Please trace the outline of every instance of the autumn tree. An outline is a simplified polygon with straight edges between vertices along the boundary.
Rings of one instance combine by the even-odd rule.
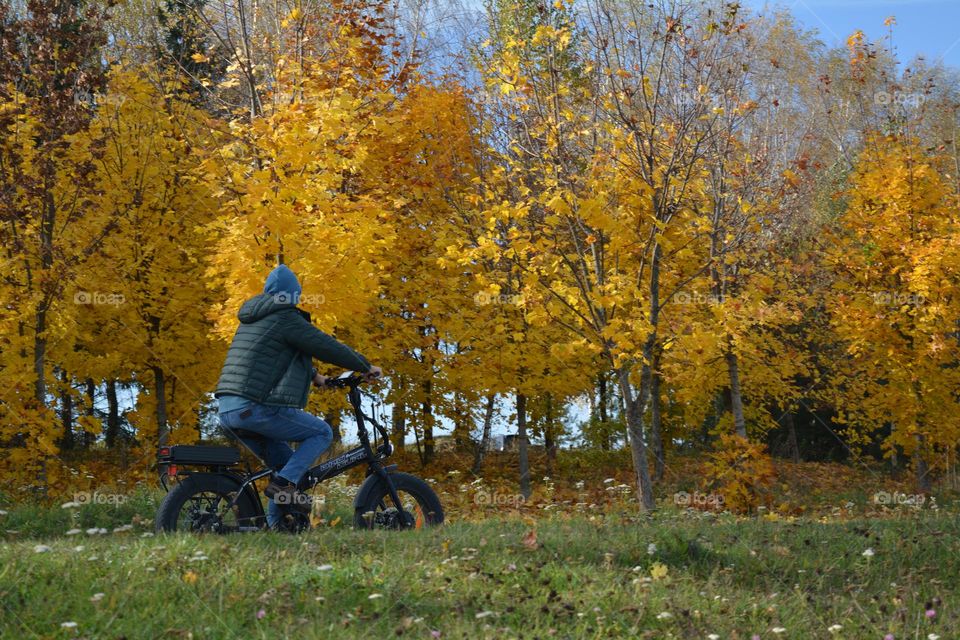
[[[4,443],[18,449],[9,459],[15,464],[31,460],[43,475],[43,459],[56,453],[55,439],[51,433],[54,421],[47,411],[52,399],[50,348],[71,339],[62,333],[75,306],[63,296],[71,272],[82,267],[114,225],[108,217],[86,215],[94,148],[75,142],[92,118],[88,103],[105,81],[98,50],[103,43],[106,11],[102,5],[31,0],[20,6],[0,6],[0,108],[3,136],[0,170],[0,222],[5,256],[1,268],[4,293],[3,319],[5,340],[2,366],[8,381],[3,391]],[[82,224],[89,232],[86,244],[75,244],[69,233]]]
[[[209,117],[191,105],[182,83],[156,68],[142,66],[131,69],[116,68],[87,135],[104,149],[93,163],[96,191],[89,206],[115,220],[114,228],[75,282],[83,348],[81,358],[107,359],[113,366],[102,375],[122,375],[140,383],[136,412],[132,417],[142,444],[148,448],[169,442],[171,429],[184,425],[194,435],[199,408],[217,375],[223,349],[209,338],[208,313],[216,290],[204,281],[210,255],[203,228],[211,222],[217,206],[200,167],[219,140],[211,133]]]
[[[525,290],[545,300],[530,318],[560,323],[570,331],[566,347],[602,357],[615,373],[624,403],[640,503],[643,509],[654,508],[643,419],[650,401],[654,355],[662,341],[661,312],[672,294],[705,269],[705,260],[686,248],[695,236],[704,189],[701,170],[707,140],[714,132],[700,123],[712,114],[705,101],[681,102],[673,92],[678,87],[709,86],[711,64],[726,55],[738,35],[735,11],[723,26],[699,18],[691,5],[678,16],[661,6],[596,4],[590,18],[596,41],[591,60],[578,51],[572,22],[542,25],[527,38],[513,38],[492,67],[501,79],[495,84],[525,112],[524,126],[507,138],[501,152],[522,197],[509,208],[498,206],[489,212],[510,222],[512,235],[505,254],[522,270]],[[578,77],[592,79],[592,85],[558,82],[564,66],[558,61],[569,56],[580,57]],[[538,45],[548,53],[531,63],[523,53],[525,47]],[[480,244],[496,255],[501,245],[490,239]]]
[[[864,445],[883,424],[891,424],[891,432],[883,443],[888,456],[898,450],[914,458],[918,489],[930,490],[930,473],[943,453],[953,451],[960,439],[955,413],[955,394],[958,383],[956,363],[956,320],[960,315],[959,271],[960,259],[956,198],[940,173],[940,159],[928,155],[912,141],[879,135],[870,141],[857,164],[828,259],[836,278],[830,306],[832,325],[846,346],[846,356],[832,369],[834,394],[850,442]]]

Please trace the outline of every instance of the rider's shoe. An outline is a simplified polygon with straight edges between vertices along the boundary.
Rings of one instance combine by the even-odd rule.
[[[264,491],[264,494],[278,505],[288,506],[299,511],[305,512],[309,512],[311,508],[312,500],[310,496],[297,490],[296,485],[278,476],[274,476]]]

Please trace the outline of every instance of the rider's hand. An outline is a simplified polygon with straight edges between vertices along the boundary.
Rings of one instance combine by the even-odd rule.
[[[325,388],[327,381],[327,377],[317,373],[314,377],[312,381],[315,386],[319,388]]]
[[[368,382],[376,379],[382,376],[382,369],[377,366],[371,366],[369,370],[365,373],[363,375],[364,380]]]

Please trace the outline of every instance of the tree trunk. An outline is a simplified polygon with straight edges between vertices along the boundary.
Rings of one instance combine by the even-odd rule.
[[[154,366],[153,371],[155,378],[156,410],[157,434],[159,446],[167,446],[169,438],[167,416],[166,382],[163,370],[158,366]]]
[[[85,387],[87,399],[86,415],[93,418],[95,414],[96,386],[92,378],[87,378],[85,382]],[[83,446],[86,450],[95,442],[95,435],[84,428],[83,435]]]
[[[914,452],[913,457],[916,475],[916,484],[918,492],[928,494],[932,489],[930,470],[926,458],[928,453],[924,433],[925,427],[922,412],[916,416],[916,424],[917,432],[916,436],[917,446]],[[917,407],[923,407],[923,393],[920,384],[919,379],[915,379],[912,385],[913,396]]]
[[[402,403],[397,403],[394,406],[391,418],[392,422],[392,432],[394,444],[398,450],[402,451],[405,445],[406,423],[406,406]]]
[[[727,351],[725,355],[730,381],[730,402],[731,410],[734,420],[735,433],[740,437],[747,438],[747,433],[745,425],[739,369],[738,359],[733,349],[733,346],[728,339]]]
[[[926,494],[930,493],[932,489],[932,485],[929,467],[925,457],[926,451],[925,439],[923,435],[917,434],[918,445],[913,457],[915,466],[917,488],[918,492]]]
[[[608,404],[607,377],[605,372],[601,372],[598,378],[598,417],[602,430],[601,450],[610,450],[612,446],[609,425],[609,417],[607,412]]]
[[[627,410],[623,394],[621,393],[614,393],[615,399],[620,412],[620,416],[626,421],[626,416]],[[627,438],[629,438],[629,427],[627,426],[623,434]],[[617,382],[617,383],[619,387],[619,382]],[[612,448],[612,442],[611,445]]]
[[[636,479],[636,489],[641,511],[655,510],[655,505],[644,437],[643,418],[650,395],[653,358],[657,344],[657,332],[659,323],[660,303],[660,263],[662,250],[659,244],[655,244],[652,253],[648,285],[649,299],[649,322],[651,329],[643,346],[639,396],[634,398],[634,391],[630,381],[630,370],[622,365],[616,370],[626,421]],[[655,203],[659,199],[655,196]]]
[[[662,433],[661,388],[661,380],[660,366],[661,354],[658,349],[655,356],[651,378],[651,442],[654,459],[654,479],[659,482],[663,479],[665,467],[663,438]]]
[[[800,453],[798,440],[795,423],[795,418],[792,411],[788,411],[784,416],[787,429],[788,446],[792,461],[798,464],[800,461]]]
[[[470,421],[468,413],[464,407],[464,400],[462,394],[455,392],[453,409],[454,415],[453,419],[454,423],[453,435],[454,445],[457,451],[462,451],[469,441]]]
[[[423,383],[423,387],[425,394],[421,407],[423,422],[423,452],[422,461],[424,465],[428,464],[433,461],[435,452],[434,439],[432,401],[431,395],[432,391],[432,381],[428,380]]]
[[[531,488],[529,468],[526,415],[526,396],[518,392],[516,398],[517,423],[518,433],[519,466],[520,478],[520,491],[525,499],[529,499],[531,493]]]
[[[655,506],[652,491],[652,486],[647,459],[646,446],[643,439],[643,430],[641,405],[645,392],[641,381],[640,397],[634,399],[632,387],[629,380],[629,371],[625,368],[619,368],[617,373],[625,410],[625,414],[637,486],[637,493],[642,511],[654,510]],[[649,379],[649,376],[642,376],[642,380]]]
[[[474,462],[471,471],[474,475],[480,474],[489,440],[495,406],[496,394],[491,394],[486,397],[486,404],[484,414],[482,431],[480,441],[475,451]]]
[[[45,364],[47,344],[46,333],[47,314],[50,303],[45,283],[38,280],[38,286],[44,293],[35,310],[34,354],[35,398],[39,406],[43,406],[46,402]],[[44,203],[40,229],[40,261],[42,269],[47,272],[52,268],[54,255],[53,244],[55,230],[56,206],[53,189],[55,175],[51,163],[51,159],[44,166]]]
[[[63,432],[60,444],[60,449],[72,449],[74,445],[74,430],[73,399],[69,387],[70,380],[68,375],[65,371],[61,371],[61,380],[63,387],[60,393],[60,415]]]
[[[702,421],[700,430],[701,444],[705,446],[709,444],[712,440],[712,431],[719,423],[723,416],[728,410],[728,400],[729,396],[728,389],[723,389],[715,394],[713,400],[713,411],[712,422],[708,416]]]
[[[43,406],[46,402],[45,364],[46,348],[47,344],[45,336],[46,312],[45,308],[39,307],[36,312],[35,319],[36,325],[34,341],[34,352],[35,398],[39,406]]]
[[[47,346],[46,331],[47,315],[50,305],[50,298],[44,282],[40,281],[38,285],[43,295],[36,308],[35,317],[34,351],[35,397],[38,408],[46,406],[47,392],[45,377]],[[48,161],[45,166],[44,206],[40,229],[40,239],[41,243],[40,260],[43,271],[49,273],[53,264],[53,243],[56,215],[56,206],[53,194],[51,165]],[[47,494],[48,487],[47,478],[47,457],[41,457],[37,477],[43,496]]]
[[[721,223],[724,216],[724,200],[715,201],[713,216],[713,232],[710,237],[710,252],[711,262],[710,271],[712,282],[713,294],[717,303],[724,300],[727,294],[726,287],[729,281],[724,258],[725,251],[721,241],[722,228]],[[730,410],[733,417],[735,433],[743,438],[747,438],[743,408],[738,359],[734,349],[732,338],[728,335],[726,341],[724,352],[729,378],[729,392]]]
[[[105,437],[107,447],[111,448],[115,445],[120,426],[118,400],[117,395],[116,380],[111,379],[106,382],[106,390],[108,405],[107,423]]]
[[[554,465],[556,458],[557,445],[553,412],[553,403],[552,394],[546,394],[546,409],[544,419],[544,426],[543,430],[545,443],[546,457],[546,474],[552,477],[554,472]]]

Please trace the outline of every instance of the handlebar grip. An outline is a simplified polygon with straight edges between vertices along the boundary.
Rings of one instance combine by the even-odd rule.
[[[328,378],[326,383],[325,388],[343,388],[358,385],[364,381],[362,377],[357,375],[351,375],[346,377],[332,378]]]

